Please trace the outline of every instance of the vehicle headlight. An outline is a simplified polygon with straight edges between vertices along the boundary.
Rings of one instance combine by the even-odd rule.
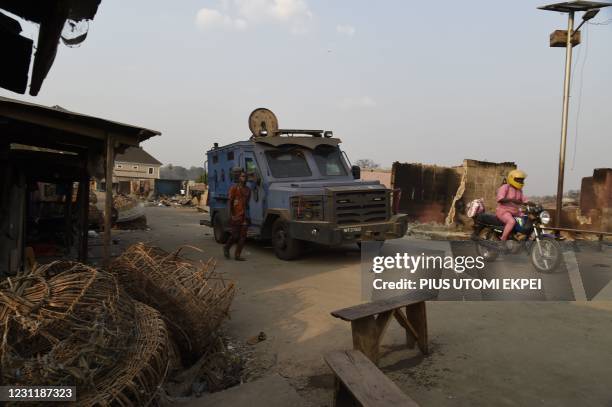
[[[540,218],[541,223],[545,225],[549,224],[551,220],[551,216],[549,212],[547,211],[542,211],[539,216]]]
[[[323,214],[323,203],[321,197],[315,197],[303,196],[301,197],[293,197],[291,201],[292,213],[293,219],[307,221],[322,220]]]

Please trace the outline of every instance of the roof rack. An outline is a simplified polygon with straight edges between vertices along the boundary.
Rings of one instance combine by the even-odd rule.
[[[283,135],[293,136],[298,135],[309,135],[315,137],[331,137],[333,132],[321,130],[295,129],[280,129],[274,133],[278,136]]]

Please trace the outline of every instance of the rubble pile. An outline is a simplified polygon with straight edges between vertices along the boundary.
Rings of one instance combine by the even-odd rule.
[[[122,194],[113,194],[113,207],[120,211],[127,210],[136,207],[139,203],[139,201],[132,197]]]
[[[180,206],[195,206],[199,205],[200,201],[197,197],[193,197],[177,195],[169,197],[161,194],[157,200],[154,200],[149,203],[150,206],[164,206],[168,207],[173,206],[177,207]]]
[[[214,261],[210,259],[207,263],[189,261],[180,255],[182,248],[170,253],[159,248],[139,243],[130,247],[111,264],[110,270],[117,275],[121,284],[134,298],[159,310],[164,316],[183,357],[183,361],[190,363],[205,354],[212,343],[218,339],[217,334],[222,321],[228,316],[229,308],[235,293],[235,285],[231,282],[227,282],[216,273]]]
[[[0,364],[3,383],[14,385],[78,386],[78,400],[80,405],[112,404],[141,406],[148,404],[159,395],[158,390],[165,380],[169,363],[169,340],[165,325],[159,313],[151,308],[130,298],[119,286],[114,276],[79,263],[67,262],[55,262],[35,269],[25,274],[0,282]]]

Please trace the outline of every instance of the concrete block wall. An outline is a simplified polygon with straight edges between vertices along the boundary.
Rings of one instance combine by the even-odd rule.
[[[461,199],[465,205],[475,199],[483,198],[485,202],[486,211],[494,211],[496,206],[496,192],[510,171],[517,168],[515,163],[509,162],[496,163],[466,159],[463,166],[465,173],[465,177],[466,187]]]

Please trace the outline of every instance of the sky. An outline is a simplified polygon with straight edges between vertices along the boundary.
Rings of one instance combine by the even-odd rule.
[[[551,194],[556,191],[559,151],[565,48],[550,48],[547,41],[552,30],[567,28],[567,15],[537,10],[544,2],[454,1],[429,2],[344,0],[183,0],[175,2],[103,0],[84,43],[77,48],[59,47],[58,56],[37,98],[0,90],[0,95],[47,105],[58,105],[78,112],[159,130],[163,134],[144,143],[144,148],[165,164],[203,166],[206,151],[217,141],[220,145],[249,138],[247,117],[255,107],[268,107],[276,113],[281,128],[308,128],[332,130],[352,161],[366,157],[388,168],[394,162],[416,162],[446,166],[459,165],[464,158],[493,161],[513,161],[528,173],[527,194]],[[583,43],[575,48],[566,171],[566,189],[579,189],[581,177],[590,176],[593,169],[612,166],[612,11],[604,10],[583,29]],[[36,36],[36,27],[24,27],[26,36]]]

